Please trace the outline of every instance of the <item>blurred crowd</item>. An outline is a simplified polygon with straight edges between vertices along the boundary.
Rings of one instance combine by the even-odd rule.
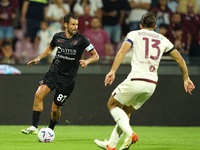
[[[87,36],[99,54],[101,63],[110,63],[117,52],[128,32],[134,30],[138,30],[140,21],[142,15],[149,11],[155,13],[157,20],[157,32],[167,37],[179,51],[186,61],[192,58],[199,58],[200,54],[200,36],[199,32],[200,26],[200,0],[0,0],[0,63],[13,64],[21,64],[25,63],[42,53],[49,43],[56,32],[64,31],[62,18],[71,11],[78,16],[79,24],[78,31]],[[51,63],[55,55],[56,51],[55,49],[52,54],[47,58],[43,59],[40,63]],[[131,53],[131,49],[126,55],[123,63],[130,63]],[[85,52],[82,58],[87,58],[90,53]]]

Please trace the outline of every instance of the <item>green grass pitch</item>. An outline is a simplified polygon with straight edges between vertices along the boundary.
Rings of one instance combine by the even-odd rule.
[[[36,135],[26,135],[21,133],[21,129],[29,127],[27,126],[0,126],[0,150],[102,150],[93,143],[94,139],[101,139],[99,140],[109,139],[110,134],[114,126],[56,126],[55,131],[55,140],[51,143],[42,143],[38,142]],[[139,137],[139,142],[133,144],[129,150],[200,150],[200,127],[154,127],[132,126],[132,129],[136,132]],[[124,135],[123,137],[117,146],[117,150],[122,144],[124,139]],[[41,129],[44,126],[40,126]]]

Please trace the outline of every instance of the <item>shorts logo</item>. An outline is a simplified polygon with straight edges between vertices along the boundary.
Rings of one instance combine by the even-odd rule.
[[[73,45],[76,45],[78,41],[76,40],[74,40],[73,43]]]
[[[155,70],[155,68],[152,64],[149,68],[150,72],[154,72]]]
[[[41,80],[40,82],[39,80],[39,85],[42,85],[43,84],[43,80]]]

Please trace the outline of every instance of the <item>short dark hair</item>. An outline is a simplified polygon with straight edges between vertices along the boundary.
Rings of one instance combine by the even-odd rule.
[[[71,18],[74,18],[72,19],[78,20],[78,18],[75,14],[71,13],[68,13],[68,14],[64,16],[64,23],[69,23]]]
[[[180,15],[180,13],[178,12],[174,12],[173,15]]]
[[[145,14],[144,14],[141,19],[141,23],[144,28],[154,28],[154,27],[156,24],[156,19],[157,21],[155,14],[150,12],[149,12]]]
[[[159,28],[164,28],[168,30],[169,26],[169,25],[162,23],[159,25]]]

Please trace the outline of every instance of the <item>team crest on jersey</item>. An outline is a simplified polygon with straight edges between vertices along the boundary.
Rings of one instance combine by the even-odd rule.
[[[58,39],[57,41],[63,43],[65,42],[63,41]]]
[[[155,70],[155,68],[152,64],[149,68],[150,72],[154,72]]]
[[[76,40],[74,40],[73,43],[73,45],[76,45],[78,41]]]

